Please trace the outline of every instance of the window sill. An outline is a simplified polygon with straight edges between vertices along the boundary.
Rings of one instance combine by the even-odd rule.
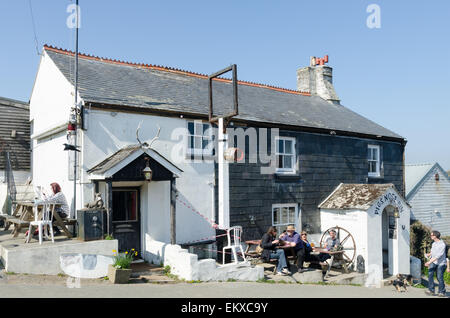
[[[301,179],[300,175],[297,173],[279,173],[279,172],[274,174],[275,180],[282,181],[300,181]]]

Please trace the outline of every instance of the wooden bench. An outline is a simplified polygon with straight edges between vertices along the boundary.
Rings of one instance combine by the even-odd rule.
[[[323,270],[324,269],[325,274],[324,277],[328,277],[328,275],[332,267],[335,268],[339,269],[343,269],[345,273],[348,273],[348,262],[344,260],[343,256],[344,252],[343,250],[334,251],[318,250],[319,251],[313,252],[317,255],[321,252],[330,254],[331,257],[327,263],[328,264],[325,270],[321,264]],[[311,260],[310,263],[320,265],[320,261]]]
[[[247,256],[254,259],[260,259],[261,261],[261,253],[256,252],[255,248],[261,244],[261,240],[250,240],[248,241],[244,241],[247,246],[247,247],[244,253],[246,257]],[[295,263],[298,267],[297,261],[297,257],[293,251],[294,251],[292,247],[284,249],[286,254],[286,249],[291,250],[292,250],[287,257],[288,262],[292,260],[294,260]],[[267,262],[261,262],[264,263],[268,263],[274,265],[274,271],[273,269],[274,275],[276,272],[278,259],[271,259]]]
[[[19,218],[14,218],[7,221],[11,224],[14,224],[14,229],[12,233],[13,235],[13,237],[17,237],[20,232],[22,228],[28,228],[30,224],[30,221],[18,219]]]

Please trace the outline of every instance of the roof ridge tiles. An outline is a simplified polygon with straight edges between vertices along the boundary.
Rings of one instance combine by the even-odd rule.
[[[158,65],[140,63],[136,63],[97,56],[84,53],[79,53],[79,57],[91,60],[95,60],[103,62],[107,62],[113,64],[133,66],[138,67],[157,70],[172,72],[176,73],[180,73],[184,75],[197,77],[200,78],[208,78],[208,75],[195,72],[178,69],[174,67],[170,67]],[[282,92],[294,94],[307,96],[311,96],[311,94],[307,92],[304,92],[272,85],[253,82],[248,81],[238,80],[238,84],[250,86],[257,87],[265,88]],[[70,55],[74,55],[75,52],[65,49],[60,48],[45,44],[44,49],[58,53]],[[219,77],[213,80],[224,82],[230,82],[232,79]]]

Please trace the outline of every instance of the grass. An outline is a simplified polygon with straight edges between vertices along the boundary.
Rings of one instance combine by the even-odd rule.
[[[420,284],[416,284],[411,286],[417,288],[421,289],[425,289],[427,287],[425,286],[421,283]]]
[[[163,274],[168,277],[177,281],[185,281],[184,279],[180,279],[178,276],[171,273],[171,267],[168,265],[163,268]],[[192,282],[194,282],[193,280]]]
[[[10,275],[17,275],[17,273],[13,272],[5,272],[5,274]]]

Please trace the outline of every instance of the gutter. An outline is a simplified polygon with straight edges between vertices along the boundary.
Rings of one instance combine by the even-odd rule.
[[[401,143],[404,147],[408,141],[403,138],[392,137],[377,135],[366,134],[355,132],[336,130],[325,128],[321,128],[302,126],[298,126],[274,123],[247,120],[234,117],[231,122],[237,123],[241,123],[243,127],[252,125],[263,128],[277,128],[285,130],[307,132],[329,135],[346,136],[385,141]],[[91,109],[104,110],[133,113],[149,114],[168,117],[179,117],[193,119],[200,119],[209,120],[208,114],[196,113],[183,113],[179,111],[152,109],[146,109],[141,107],[135,106],[116,105],[92,102],[87,102]]]
[[[66,130],[67,128],[68,122],[66,122],[57,126],[52,127],[40,132],[34,134],[30,136],[30,139],[34,139],[38,140],[46,138],[54,135]]]

